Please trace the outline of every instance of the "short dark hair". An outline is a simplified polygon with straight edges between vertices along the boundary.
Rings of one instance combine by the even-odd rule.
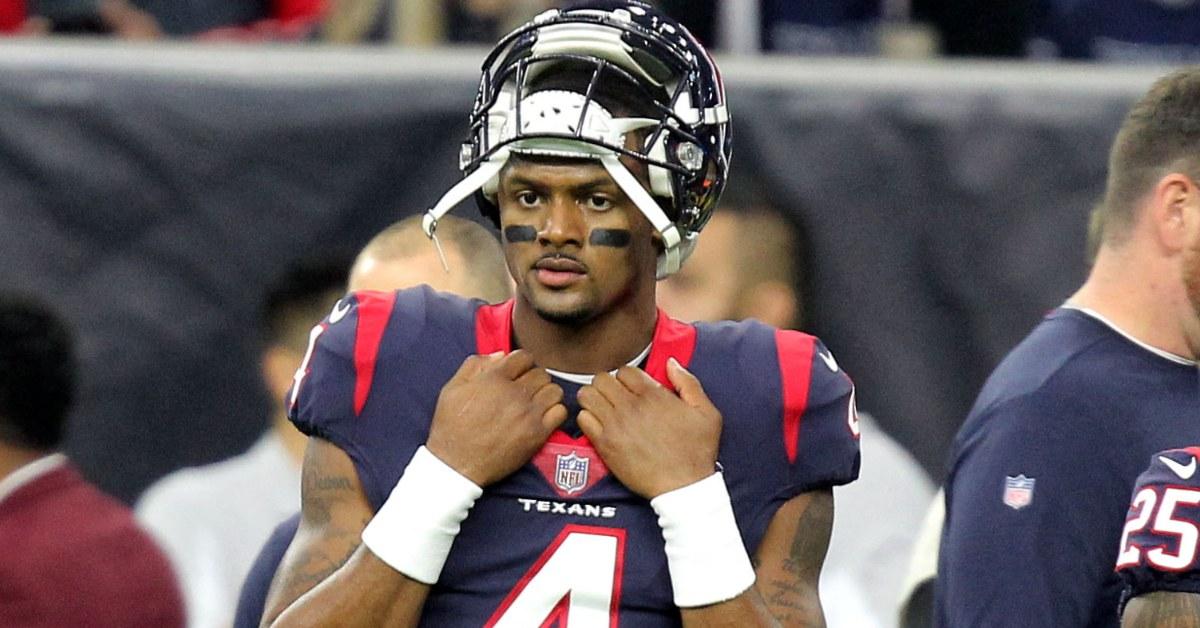
[[[1137,203],[1159,179],[1173,171],[1184,173],[1200,184],[1200,66],[1193,66],[1172,73],[1156,81],[1146,94],[1133,106],[1120,127],[1110,153],[1105,198],[1098,211],[1095,227],[1101,234],[1105,242],[1118,243],[1124,240],[1134,223]]]
[[[30,297],[0,293],[0,441],[12,445],[40,450],[52,450],[61,443],[69,410],[75,394],[75,361],[73,336],[65,322],[46,305]]]
[[[291,346],[302,350],[307,340],[307,331],[327,314],[338,297],[345,293],[345,286],[352,258],[346,251],[340,251],[299,259],[290,264],[267,289],[261,308],[261,324],[266,344]]]

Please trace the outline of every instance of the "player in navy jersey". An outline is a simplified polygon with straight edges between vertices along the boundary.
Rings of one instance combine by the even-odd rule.
[[[427,214],[426,231],[436,238],[437,219],[471,193],[500,228],[517,297],[493,306],[420,288],[390,294],[356,293],[343,300],[317,329],[292,394],[294,422],[313,437],[305,463],[302,520],[267,604],[275,625],[588,626],[811,625],[822,621],[816,586],[833,516],[832,487],[855,479],[859,463],[853,384],[816,338],[755,323],[682,324],[655,308],[655,279],[678,270],[718,200],[729,161],[728,113],[719,74],[708,55],[683,28],[641,2],[595,1],[544,14],[500,43],[486,61],[463,163],[466,176]]]
[[[985,385],[955,441],[946,482],[946,512],[935,591],[937,622],[942,626],[1117,626],[1121,583],[1113,570],[1130,492],[1150,455],[1181,442],[1200,442],[1200,385],[1196,365],[1200,342],[1200,68],[1189,68],[1160,79],[1134,106],[1119,129],[1110,157],[1106,196],[1092,218],[1098,248],[1090,275],[1080,290],[1032,331],[998,366]]]
[[[1122,628],[1146,628],[1168,626],[1175,628],[1200,628],[1200,474],[1196,473],[1200,446],[1159,452],[1152,457],[1149,468],[1138,478],[1119,545],[1116,569],[1124,584]]]

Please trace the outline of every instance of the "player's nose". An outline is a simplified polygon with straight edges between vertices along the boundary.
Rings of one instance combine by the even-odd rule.
[[[540,244],[551,246],[581,245],[586,231],[582,211],[569,199],[562,195],[554,195],[547,204],[547,209],[544,215],[544,220],[538,235]]]

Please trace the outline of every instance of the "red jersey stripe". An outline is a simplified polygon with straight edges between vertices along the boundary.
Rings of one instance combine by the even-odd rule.
[[[696,329],[691,325],[673,319],[660,309],[658,315],[650,353],[644,370],[654,379],[671,391],[675,390],[667,375],[667,361],[673,356],[683,367],[687,368],[694,353],[696,341]]]
[[[783,434],[785,449],[789,462],[795,462],[798,451],[801,421],[807,405],[811,376],[812,359],[815,347],[815,338],[809,335],[789,330],[776,330],[775,334],[778,360],[781,378],[783,402]]]
[[[355,294],[357,305],[357,322],[354,347],[355,385],[354,398],[354,411],[356,416],[360,416],[370,392],[381,342],[395,302],[395,293],[364,291]]]
[[[476,310],[475,325],[476,350],[479,355],[486,355],[497,352],[509,353],[512,349],[512,312],[515,301],[511,299],[498,304],[481,306]]]

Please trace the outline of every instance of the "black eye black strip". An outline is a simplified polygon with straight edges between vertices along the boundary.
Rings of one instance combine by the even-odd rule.
[[[505,227],[503,232],[505,240],[510,243],[525,242],[530,242],[535,240],[537,231],[533,226],[527,225],[512,225]]]
[[[632,236],[630,230],[620,229],[608,229],[598,228],[591,231],[589,238],[589,244],[599,246],[603,246],[617,248],[623,248],[629,246]]]

